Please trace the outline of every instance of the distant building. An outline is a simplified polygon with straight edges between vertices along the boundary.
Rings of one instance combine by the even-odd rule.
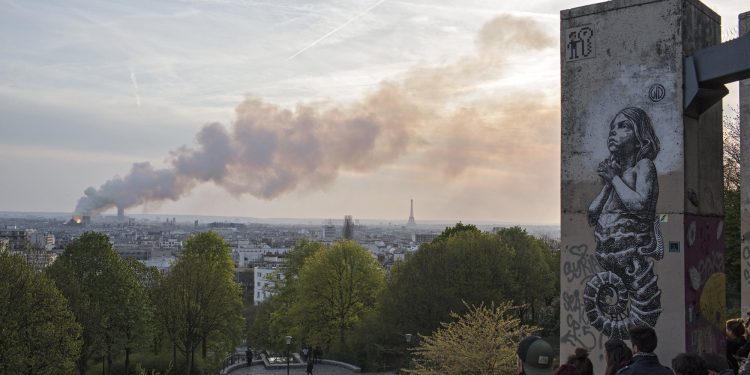
[[[344,219],[343,233],[343,237],[346,239],[350,240],[354,238],[354,233],[355,225],[351,215],[346,215]]]
[[[414,240],[418,245],[421,244],[433,241],[436,238],[441,234],[439,233],[416,233],[414,236]]]
[[[0,254],[5,253],[9,251],[9,239],[7,238],[0,238]]]
[[[125,258],[130,257],[135,259],[141,261],[147,260],[151,258],[152,249],[149,247],[145,247],[141,245],[135,244],[114,244],[113,248],[121,257]]]
[[[8,251],[13,252],[25,250],[32,244],[32,235],[37,232],[33,229],[20,229],[14,225],[10,226],[6,226],[5,229],[0,229],[0,239],[8,239]]]
[[[157,269],[162,274],[168,273],[171,267],[177,259],[174,257],[161,257],[157,258],[142,260],[138,260],[143,264],[148,267],[153,267]]]
[[[285,255],[289,250],[289,248],[273,248],[266,245],[257,247],[240,247],[232,249],[232,257],[237,268],[251,268],[257,265],[272,263],[283,263],[283,258],[278,255]]]
[[[283,275],[280,271],[280,267],[254,267],[254,292],[253,301],[255,305],[262,303],[275,293],[275,286],[277,281],[283,279]]]
[[[327,240],[331,240],[336,238],[337,236],[337,230],[335,226],[329,221],[329,223],[328,224],[323,226],[323,239]]]
[[[182,246],[182,242],[176,239],[172,238],[162,238],[159,242],[159,247],[162,248],[174,249],[179,248]]]
[[[46,250],[36,248],[38,249],[29,249],[25,251],[17,252],[16,253],[24,258],[29,265],[34,269],[40,271],[49,266],[56,260],[57,254],[51,252]]]

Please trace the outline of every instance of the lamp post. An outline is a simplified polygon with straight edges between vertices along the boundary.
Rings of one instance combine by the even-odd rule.
[[[286,336],[285,339],[286,339],[287,349],[286,357],[287,363],[287,375],[289,375],[290,371],[290,358],[289,360],[290,352],[290,348],[292,337],[293,336]]]
[[[405,339],[406,343],[406,367],[408,368],[410,365],[410,356],[408,351],[412,338],[412,336],[414,335],[406,333],[408,334],[404,334]]]

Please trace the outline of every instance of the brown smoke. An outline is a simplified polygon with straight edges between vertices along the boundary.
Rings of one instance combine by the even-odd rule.
[[[168,168],[155,169],[147,162],[134,164],[128,175],[109,180],[98,189],[88,188],[76,207],[78,213],[99,212],[116,206],[125,208],[166,200],[178,200],[198,184],[211,181],[235,195],[249,194],[262,199],[272,199],[291,191],[320,189],[333,183],[341,171],[367,172],[393,162],[408,151],[420,152],[426,166],[439,168],[445,177],[456,176],[468,166],[492,166],[508,161],[504,155],[510,150],[520,157],[529,157],[528,152],[519,149],[519,140],[538,138],[539,127],[553,126],[556,113],[539,104],[538,95],[532,90],[524,97],[504,94],[492,99],[467,99],[483,83],[501,78],[507,71],[506,63],[510,54],[552,47],[555,41],[530,19],[511,16],[500,16],[482,26],[476,41],[477,53],[452,64],[414,69],[402,77],[382,82],[377,89],[360,100],[349,104],[299,104],[293,109],[285,109],[257,98],[248,98],[236,107],[236,119],[230,128],[216,122],[205,125],[196,136],[197,146],[184,146],[170,152]]]

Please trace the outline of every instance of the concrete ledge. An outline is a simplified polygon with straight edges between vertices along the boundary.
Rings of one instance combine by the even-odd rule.
[[[272,370],[281,370],[287,367],[287,363],[279,364],[271,364],[267,359],[266,354],[260,354],[261,359],[256,359],[252,361],[253,366],[262,365],[265,369]],[[351,364],[339,361],[325,359],[321,359],[320,364],[340,367],[356,373],[361,373],[361,368]],[[230,374],[234,371],[241,368],[248,367],[246,362],[239,362],[239,363],[231,365],[220,372],[221,375],[225,375]],[[293,356],[296,362],[288,364],[290,368],[306,368],[307,363],[302,361],[298,353],[293,353]]]
[[[260,354],[261,358],[262,359],[258,362],[262,362],[264,367],[267,369],[283,369],[287,368],[287,363],[277,363],[271,364],[268,360],[266,354]],[[301,361],[300,357],[297,353],[293,353],[292,356],[295,359],[294,362],[290,362],[288,366],[291,368],[306,368],[306,363]],[[252,362],[255,363],[255,361]]]
[[[358,367],[348,363],[332,360],[321,359],[320,361],[322,365],[323,364],[331,365],[340,367],[345,368],[354,372],[359,373],[361,372],[361,368]]]
[[[228,367],[224,369],[219,373],[222,375],[226,375],[238,369],[248,367],[246,362],[242,362],[235,364]],[[255,366],[263,365],[264,363],[262,359],[256,359],[252,361],[252,365]]]

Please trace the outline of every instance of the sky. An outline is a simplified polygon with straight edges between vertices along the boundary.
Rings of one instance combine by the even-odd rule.
[[[414,199],[416,219],[542,224],[560,223],[559,11],[591,3],[579,0],[498,1],[494,0],[330,0],[58,1],[0,0],[0,176],[0,211],[114,213],[118,204],[131,213],[237,216],[261,218],[363,218],[407,221],[410,199]],[[742,0],[714,0],[706,3],[723,17],[726,35],[736,34],[736,14],[750,9]],[[736,84],[727,103],[736,103]]]

